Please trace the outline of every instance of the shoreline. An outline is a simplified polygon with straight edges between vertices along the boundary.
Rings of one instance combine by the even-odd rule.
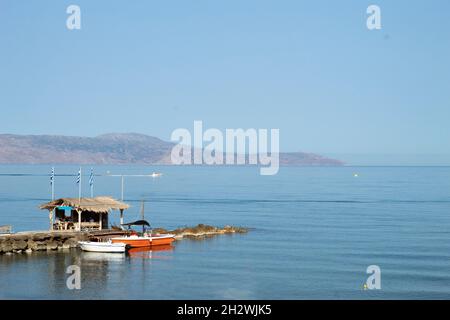
[[[11,234],[0,235],[0,255],[5,254],[14,254],[31,253],[35,251],[48,251],[78,248],[78,241],[86,241],[91,239],[104,240],[116,236],[125,235],[129,232],[122,230],[109,229],[98,231],[27,231]],[[203,224],[198,224],[197,226],[191,227],[183,227],[172,230],[168,230],[161,228],[152,229],[154,233],[169,233],[175,235],[175,240],[180,240],[183,238],[194,238],[199,239],[224,234],[247,233],[249,228],[238,227],[227,225],[221,228]]]

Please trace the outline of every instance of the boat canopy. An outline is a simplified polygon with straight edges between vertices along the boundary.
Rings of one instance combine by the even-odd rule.
[[[120,225],[125,226],[129,226],[127,227],[134,226],[146,226],[150,227],[149,221],[148,223],[146,220],[138,220],[133,222],[122,224]]]

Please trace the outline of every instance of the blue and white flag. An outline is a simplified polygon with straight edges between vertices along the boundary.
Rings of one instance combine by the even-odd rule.
[[[78,172],[76,183],[79,184],[81,180],[81,167],[80,170]]]
[[[89,181],[89,185],[92,187],[94,183],[94,175],[93,168],[91,168],[91,171]]]
[[[54,167],[52,167],[52,169],[50,179],[50,184],[53,185],[54,183],[54,175],[55,171],[54,173]]]

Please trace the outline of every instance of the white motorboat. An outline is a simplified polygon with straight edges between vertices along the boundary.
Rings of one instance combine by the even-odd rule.
[[[154,177],[158,177],[162,176],[162,173],[158,172],[154,172],[149,176],[156,178]]]
[[[99,242],[83,241],[79,241],[78,243],[83,251],[94,252],[115,253],[125,253],[128,247],[127,244],[123,243],[113,243],[109,241],[107,242]]]
[[[130,235],[118,237],[111,238],[112,243],[123,243],[129,245],[130,248],[135,248],[150,247],[160,245],[169,245],[175,240],[175,236],[171,234],[154,234],[145,231],[145,227],[150,227],[149,221],[143,220],[139,220],[134,222],[123,224],[121,225],[122,227],[127,226],[130,230],[131,226],[142,226],[143,230],[142,234],[138,235],[136,231],[132,230]],[[143,206],[142,211],[143,213]]]

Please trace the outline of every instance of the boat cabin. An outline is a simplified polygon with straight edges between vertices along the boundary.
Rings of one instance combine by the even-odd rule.
[[[101,197],[87,198],[60,198],[44,204],[40,206],[40,209],[49,211],[50,230],[74,230],[78,231],[91,230],[100,230],[109,229],[109,215],[113,209],[120,211],[120,223],[123,224],[123,214],[124,210],[128,209],[129,205],[106,196],[99,196]]]

